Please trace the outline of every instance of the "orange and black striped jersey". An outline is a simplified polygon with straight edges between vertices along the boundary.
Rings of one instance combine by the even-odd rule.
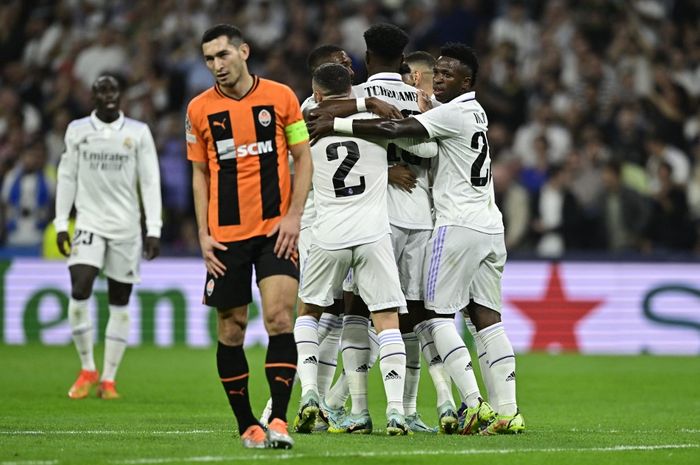
[[[189,160],[195,162],[207,162],[210,174],[208,220],[209,233],[219,242],[231,242],[268,234],[288,211],[291,195],[291,182],[287,148],[309,140],[297,97],[288,86],[254,76],[254,84],[246,95],[239,99],[228,97],[216,85],[195,97],[188,105],[186,124],[187,154]]]

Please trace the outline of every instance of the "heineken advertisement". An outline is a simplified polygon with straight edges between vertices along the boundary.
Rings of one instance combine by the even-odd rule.
[[[637,354],[700,354],[700,264],[665,264],[510,262],[506,267],[503,283],[503,319],[516,351],[576,351],[584,353]],[[131,324],[130,344],[210,346],[216,341],[215,311],[203,305],[204,267],[200,259],[161,259],[142,265],[142,283],[136,286],[130,302]],[[0,263],[0,344],[70,344],[71,336],[67,316],[70,282],[65,262],[46,262],[39,259],[18,259]],[[99,278],[89,305],[97,328],[96,340],[102,341],[109,313],[106,280]],[[254,301],[249,308],[250,321],[246,338],[247,345],[267,342],[260,312],[260,296],[254,286]]]

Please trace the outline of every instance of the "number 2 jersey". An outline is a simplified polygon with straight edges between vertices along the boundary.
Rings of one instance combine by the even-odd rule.
[[[386,150],[389,142],[385,140],[368,140],[347,136],[329,136],[321,139],[311,148],[314,169],[313,178],[314,202],[316,217],[312,227],[315,243],[326,250],[335,250],[373,242],[390,233],[387,205],[387,163]],[[399,139],[394,142],[426,157],[435,156],[437,152],[437,144],[433,142],[423,142],[406,139]],[[377,118],[370,113],[357,113],[347,119]]]
[[[428,174],[430,167],[430,161],[400,148],[394,144],[390,144],[387,149],[388,165],[402,164],[409,167],[416,177],[416,187],[410,193],[392,185],[388,186],[388,208],[390,223],[396,226],[409,229],[422,229],[431,230],[433,226]],[[366,82],[353,87],[353,91],[356,96],[375,97],[393,105],[401,111],[405,117],[420,113],[417,101],[417,89],[404,83],[399,73],[383,72],[370,76]]]
[[[475,92],[469,92],[459,96],[452,100],[415,117],[426,129],[430,137],[437,139],[439,148],[438,164],[433,184],[433,196],[436,214],[436,226],[453,225],[466,227],[485,233],[502,233],[504,229],[501,212],[496,205],[491,172],[491,161],[486,133],[488,129],[488,120],[482,106],[476,101]]]
[[[291,183],[288,156],[289,147],[308,140],[308,134],[296,96],[288,86],[253,75],[254,83],[248,93],[239,99],[226,96],[216,85],[195,97],[188,106],[186,125],[187,155],[190,161],[208,163],[210,176],[209,193],[208,224],[210,233],[218,242],[233,242],[268,234],[287,212],[291,198]]]

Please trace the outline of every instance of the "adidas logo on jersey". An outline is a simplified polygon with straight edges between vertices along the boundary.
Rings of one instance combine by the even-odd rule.
[[[433,366],[442,363],[442,360],[440,356],[438,355],[439,356],[435,356],[429,363],[430,366]]]
[[[360,366],[354,371],[359,372],[366,372],[370,369],[369,368],[367,364],[364,364]]]
[[[515,381],[516,376],[514,371],[508,375],[508,376],[505,381]]]
[[[388,380],[397,380],[402,379],[400,375],[394,370],[392,370],[384,377],[385,381]]]
[[[304,360],[303,363],[304,364],[317,364],[317,357],[312,355]]]
[[[473,366],[471,360],[465,368],[465,371],[468,371],[473,370]]]

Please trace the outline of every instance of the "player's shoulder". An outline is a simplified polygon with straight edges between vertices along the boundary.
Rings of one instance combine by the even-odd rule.
[[[201,92],[191,99],[188,105],[187,109],[188,113],[197,112],[199,111],[211,101],[218,98],[218,94],[213,86]]]
[[[124,122],[125,128],[132,130],[140,131],[145,130],[149,130],[148,124],[142,121],[131,118],[124,116]]]
[[[290,94],[295,95],[292,89],[287,85],[270,79],[262,78],[258,78],[258,89],[263,91],[267,93],[272,92],[277,93],[281,95],[285,95]]]
[[[86,117],[79,118],[71,121],[68,125],[68,129],[76,130],[77,129],[85,127],[90,127],[91,125],[91,117],[89,116],[84,116]]]

